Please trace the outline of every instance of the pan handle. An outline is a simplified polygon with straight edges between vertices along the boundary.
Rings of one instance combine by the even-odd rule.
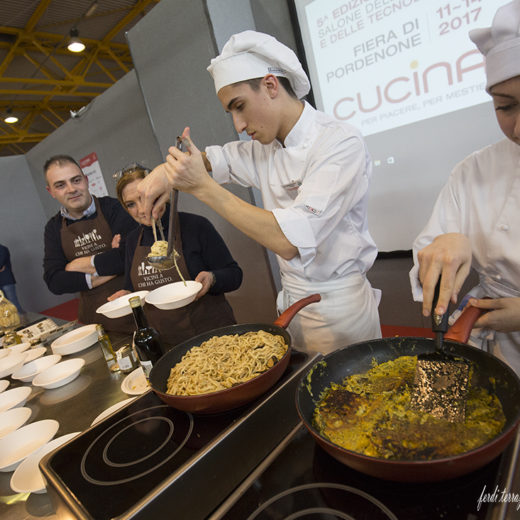
[[[444,337],[445,340],[450,340],[465,343],[467,342],[474,324],[479,317],[487,311],[476,307],[468,306],[463,311],[459,317],[448,330]]]
[[[309,296],[297,301],[289,307],[275,320],[274,325],[284,328],[287,328],[290,322],[297,312],[306,306],[312,303],[318,302],[322,299],[320,294],[313,294]]]

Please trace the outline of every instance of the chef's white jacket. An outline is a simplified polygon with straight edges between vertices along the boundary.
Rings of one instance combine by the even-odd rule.
[[[413,244],[414,266],[410,274],[413,296],[416,301],[422,301],[422,291],[418,278],[417,252],[432,242],[435,237],[441,234],[455,232],[468,236],[472,246],[472,266],[479,275],[479,285],[470,291],[468,296],[497,298],[504,297],[520,297],[520,146],[506,139],[471,154],[454,168],[447,183],[440,193],[429,221]],[[471,343],[489,350],[506,361],[520,374],[520,332],[506,333],[473,329]],[[468,300],[464,297],[462,305]]]
[[[232,182],[248,187],[256,187],[261,191],[264,209],[272,211],[286,238],[298,249],[299,254],[289,261],[277,256],[280,268],[283,290],[278,299],[279,310],[283,310],[292,301],[315,290],[322,294],[322,302],[308,306],[305,314],[311,314],[317,319],[298,317],[291,322],[290,332],[297,335],[296,344],[303,348],[325,352],[359,341],[380,337],[380,329],[377,308],[380,292],[372,290],[365,274],[374,262],[377,250],[367,228],[367,196],[371,173],[371,161],[360,133],[350,125],[338,121],[305,103],[303,113],[282,144],[276,140],[267,146],[255,141],[240,141],[206,148],[214,179],[220,183]],[[342,291],[341,301],[333,303],[327,294]],[[341,319],[332,316],[331,312],[338,304],[342,306]],[[347,285],[351,288],[354,278],[358,289],[350,295]],[[300,327],[308,328],[300,335],[296,329]],[[328,331],[325,338],[323,328],[332,329]]]

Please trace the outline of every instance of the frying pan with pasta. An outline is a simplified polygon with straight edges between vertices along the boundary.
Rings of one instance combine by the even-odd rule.
[[[320,294],[315,294],[298,301],[281,314],[273,324],[265,324],[261,323],[232,325],[212,330],[194,337],[176,346],[161,357],[154,366],[150,374],[150,384],[153,390],[161,400],[170,406],[184,411],[201,414],[218,413],[223,412],[240,407],[252,401],[270,389],[278,381],[285,371],[289,363],[291,352],[291,338],[286,328],[297,312],[304,307],[321,299]],[[227,389],[209,393],[196,395],[173,395],[166,393],[167,385],[171,370],[183,357],[188,351],[215,336],[221,336],[239,334],[262,331],[272,334],[282,336],[288,348],[284,356],[266,371],[247,381]]]

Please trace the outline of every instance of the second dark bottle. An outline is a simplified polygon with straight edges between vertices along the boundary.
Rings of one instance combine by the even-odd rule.
[[[154,328],[149,326],[139,296],[136,296],[129,299],[129,303],[131,307],[136,325],[136,330],[133,339],[134,346],[145,376],[148,379],[153,366],[163,354],[163,348],[159,333]]]

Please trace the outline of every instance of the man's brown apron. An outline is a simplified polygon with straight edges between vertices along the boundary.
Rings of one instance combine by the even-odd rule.
[[[94,197],[96,208],[96,217],[92,219],[82,220],[66,225],[66,219],[62,217],[62,224],[60,232],[63,251],[69,262],[77,258],[104,252],[111,249],[113,234],[107,222],[100,209],[99,201]],[[78,315],[79,321],[85,324],[100,323],[108,330],[130,333],[135,329],[133,319],[131,315],[120,318],[110,319],[96,312],[97,308],[107,302],[106,298],[124,287],[124,275],[119,275],[103,284],[90,290],[80,292]]]
[[[145,304],[145,311],[149,324],[159,331],[165,347],[169,348],[206,331],[236,323],[231,307],[223,294],[214,295],[207,293],[200,299],[182,308],[170,310],[162,310],[150,304]],[[146,258],[150,251],[150,246],[141,246],[142,232],[141,228],[131,267],[131,280],[135,291],[152,290],[167,284],[181,281],[175,266],[167,270],[158,270],[148,264]],[[176,234],[175,249],[181,255],[176,259],[179,269],[186,280],[191,279],[182,252],[182,245],[178,213],[175,217]]]

